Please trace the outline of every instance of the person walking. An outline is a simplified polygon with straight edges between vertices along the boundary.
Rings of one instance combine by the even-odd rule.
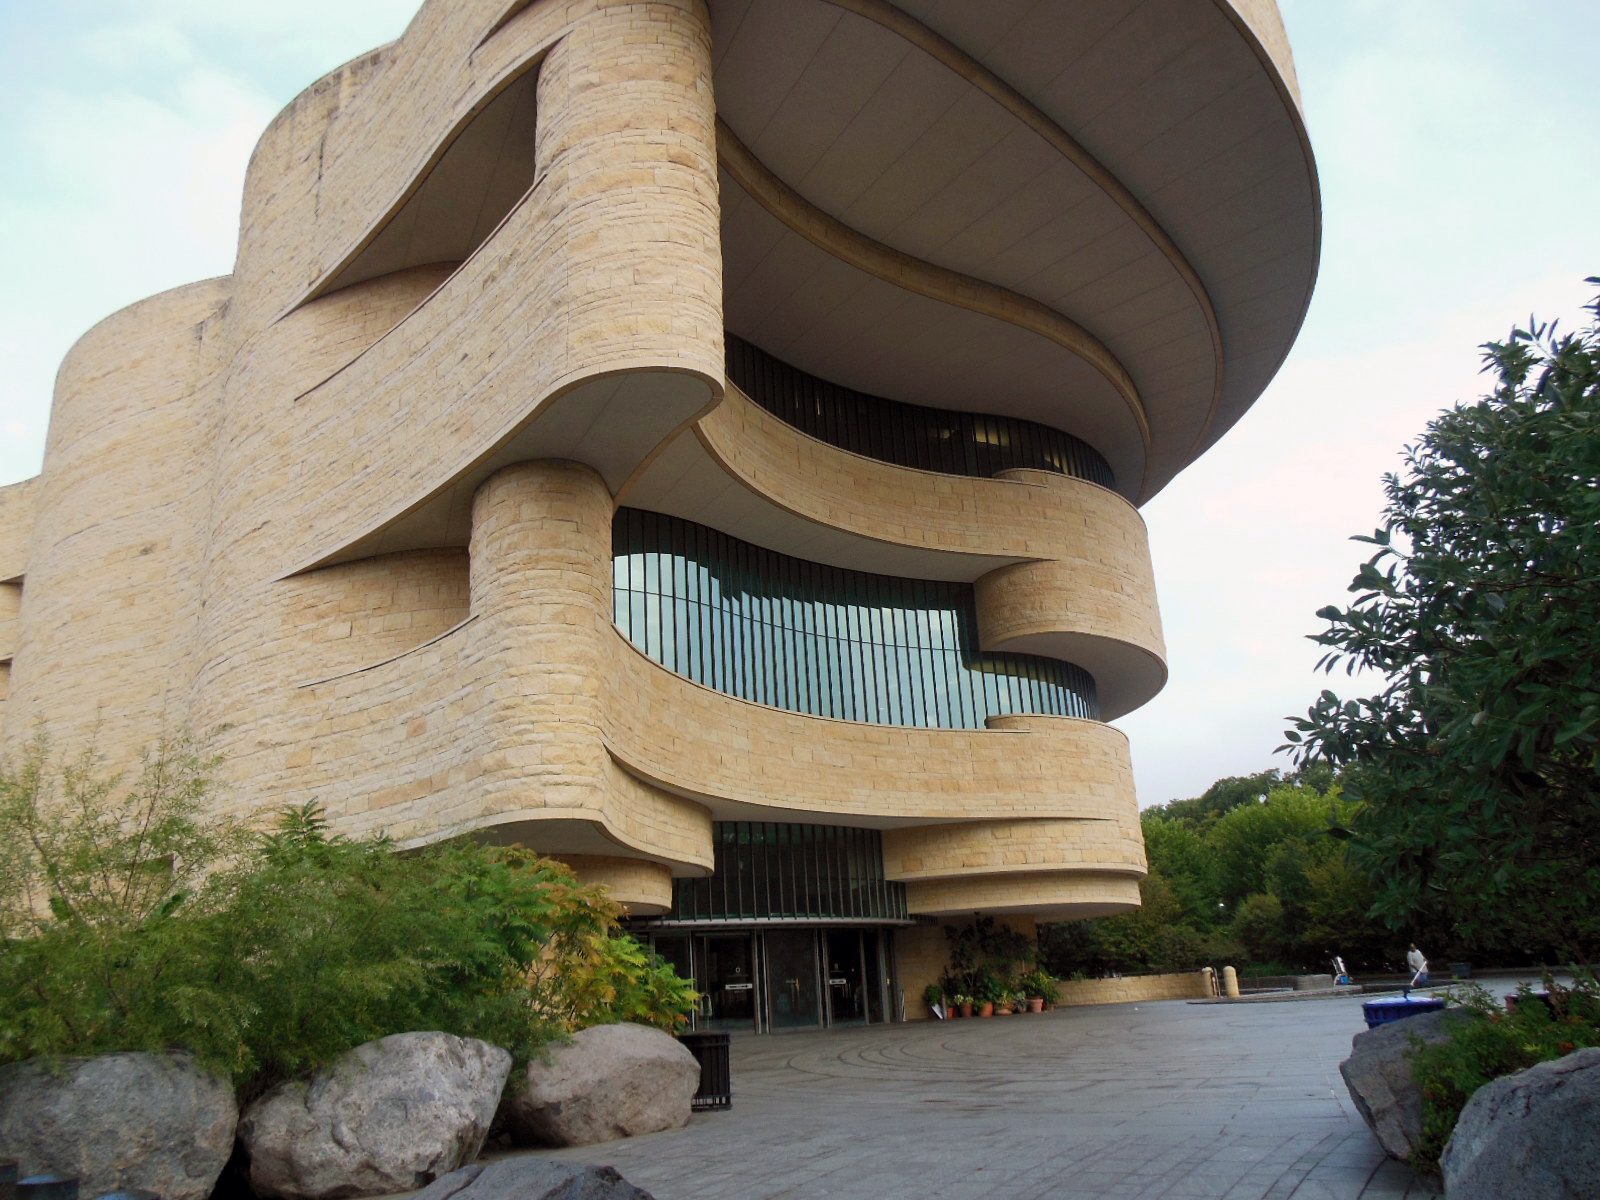
[[[1411,943],[1406,958],[1408,966],[1414,973],[1409,987],[1419,987],[1427,984],[1429,976],[1428,962],[1425,957],[1415,943]]]

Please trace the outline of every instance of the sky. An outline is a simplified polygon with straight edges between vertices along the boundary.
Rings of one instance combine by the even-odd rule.
[[[1600,152],[1600,2],[1580,0],[1282,0],[1322,184],[1324,236],[1319,284],[1301,336],[1272,386],[1225,439],[1145,507],[1169,654],[1170,684],[1151,704],[1117,723],[1130,736],[1142,804],[1200,794],[1214,779],[1291,765],[1275,753],[1288,715],[1302,711],[1326,681],[1314,673],[1316,609],[1339,601],[1363,554],[1349,536],[1372,530],[1382,504],[1381,477],[1439,409],[1482,395],[1478,345],[1536,313],[1573,322],[1590,293],[1582,278],[1600,273]],[[319,74],[401,33],[417,0],[275,0],[270,5],[191,0],[0,0],[0,165],[0,485],[36,474],[41,464],[53,377],[65,352],[88,327],[122,306],[164,289],[231,270],[244,168],[255,141],[275,113]]]

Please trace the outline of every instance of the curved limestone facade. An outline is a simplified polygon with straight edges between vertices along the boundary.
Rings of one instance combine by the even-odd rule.
[[[224,804],[250,818],[315,798],[342,831],[387,832],[406,846],[467,834],[526,844],[607,885],[706,988],[750,986],[757,1027],[804,1023],[795,942],[715,943],[779,921],[814,930],[819,1011],[886,1020],[919,991],[944,917],[988,913],[1018,925],[1127,911],[1144,869],[1127,739],[1106,723],[1148,701],[1166,681],[1165,653],[1141,504],[1222,435],[1262,391],[1292,344],[1314,283],[1319,237],[1317,186],[1282,21],[1262,0],[1061,0],[960,5],[902,0],[427,0],[402,37],[316,81],[267,128],[249,165],[234,273],[137,302],[89,331],[62,364],[42,473],[0,490],[0,747],[12,752],[38,728],[125,765],[164,730],[194,728],[224,756]],[[736,868],[761,880],[758,902],[715,873]],[[835,962],[854,922],[862,974]]]

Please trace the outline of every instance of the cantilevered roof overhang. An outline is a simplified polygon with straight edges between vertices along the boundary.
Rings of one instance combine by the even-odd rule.
[[[1121,492],[1138,503],[1152,496],[1236,422],[1277,371],[1301,324],[1316,275],[1320,231],[1317,181],[1282,23],[1271,0],[712,0],[728,328],[804,370],[862,391],[946,408],[1016,414],[1088,439],[1111,460]]]

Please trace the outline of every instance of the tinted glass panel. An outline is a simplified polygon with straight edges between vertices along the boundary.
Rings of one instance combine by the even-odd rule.
[[[1088,444],[1064,432],[1031,421],[992,415],[954,412],[887,399],[841,387],[800,371],[730,333],[726,335],[727,376],[755,403],[814,438],[861,455],[907,467],[958,475],[990,476],[1011,468],[1051,470],[1112,488],[1115,479],[1107,461]]]
[[[877,830],[789,823],[755,822],[718,822],[713,826],[714,868],[710,878],[675,879],[673,909],[659,921],[822,919],[907,920],[904,885],[884,880],[881,833]]]
[[[982,728],[990,715],[1017,713],[1099,718],[1093,678],[1074,664],[1037,655],[979,652],[973,590],[968,584],[895,578],[830,567],[774,553],[676,518],[627,508],[619,510],[614,521],[614,613],[619,629],[635,646],[660,664],[701,684],[753,702],[836,719],[937,728]],[[673,560],[675,546],[697,557],[682,569]]]

